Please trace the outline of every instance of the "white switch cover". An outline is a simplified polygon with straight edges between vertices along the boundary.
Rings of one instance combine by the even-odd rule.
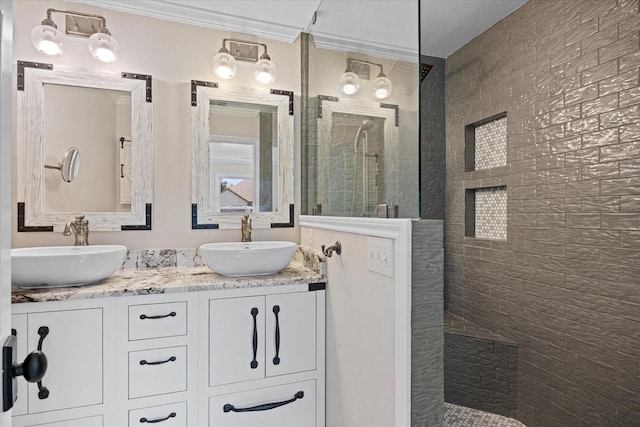
[[[394,277],[394,240],[392,239],[373,237],[367,237],[367,264],[368,270],[374,272],[390,277]]]
[[[310,248],[313,248],[314,246],[314,229],[312,228],[308,228],[307,231],[306,242],[303,243]]]

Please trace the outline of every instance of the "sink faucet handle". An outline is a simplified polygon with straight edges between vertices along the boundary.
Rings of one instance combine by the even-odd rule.
[[[242,219],[241,222],[241,242],[251,242],[251,230],[252,232],[251,220],[248,214],[245,214]]]

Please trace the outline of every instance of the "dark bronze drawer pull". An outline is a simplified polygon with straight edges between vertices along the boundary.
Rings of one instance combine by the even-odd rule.
[[[279,318],[280,306],[276,304],[273,308],[273,312],[275,316],[276,325],[275,326],[275,349],[276,351],[275,356],[273,359],[273,364],[278,366],[281,360],[279,356],[280,342],[280,331]]]
[[[230,404],[226,404],[223,406],[223,410],[225,413],[230,412],[249,412],[264,411],[274,409],[291,403],[295,401],[304,397],[304,391],[298,391],[293,398],[284,401],[278,402],[268,403],[246,408],[237,408]]]
[[[173,418],[177,416],[178,415],[174,412],[171,412],[167,417],[158,419],[150,420],[145,417],[143,417],[138,421],[141,423],[157,423],[165,421],[171,418]]]
[[[250,364],[251,369],[256,369],[258,366],[257,355],[258,345],[258,341],[257,322],[258,308],[253,307],[250,312],[253,318],[253,334],[252,338],[253,348],[253,358]]]
[[[149,362],[145,360],[141,360],[139,363],[141,364],[139,365],[159,365],[164,364],[170,362],[176,361],[177,358],[175,356],[171,356],[169,359],[162,361],[153,362]]]
[[[171,312],[171,313],[164,315],[160,315],[148,316],[145,314],[141,314],[140,317],[141,320],[150,319],[160,319],[170,317],[174,317],[178,314],[174,311]]]

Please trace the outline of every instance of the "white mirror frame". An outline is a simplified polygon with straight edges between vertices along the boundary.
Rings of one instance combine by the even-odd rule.
[[[322,117],[318,117],[319,150],[328,150],[332,142],[332,125],[333,113],[340,113],[353,115],[375,117],[385,119],[384,126],[384,141],[386,145],[390,141],[398,141],[400,133],[396,115],[396,109],[392,108],[383,108],[380,103],[365,101],[361,101],[344,98],[340,98],[336,101],[326,99],[321,102]],[[328,194],[329,182],[331,178],[331,174],[323,174],[318,170],[318,183],[317,181],[318,196]],[[318,199],[318,204],[329,206],[329,198],[325,199]],[[319,158],[329,158],[328,153],[323,154],[319,153]]]
[[[124,225],[130,228],[148,229],[147,206],[151,206],[153,195],[153,139],[152,128],[153,114],[152,103],[147,101],[147,81],[142,79],[123,78],[121,73],[103,72],[97,70],[57,65],[50,69],[25,67],[23,89],[17,91],[17,201],[25,204],[24,227],[44,228],[51,227],[54,232],[62,231],[66,222],[73,219],[73,212],[45,212],[44,137],[43,131],[44,115],[44,84],[54,84],[131,92],[132,102],[132,165],[131,212],[82,212],[89,221],[91,231],[120,231]]]
[[[217,213],[212,206],[209,153],[210,130],[209,121],[211,100],[239,102],[277,106],[278,170],[278,182],[272,183],[277,190],[277,200],[274,204],[278,210],[273,212],[254,212],[250,214],[253,229],[260,229],[293,226],[294,186],[295,182],[294,167],[294,117],[290,112],[290,100],[288,96],[270,93],[269,89],[222,85],[215,87],[196,85],[195,90],[195,100],[198,104],[192,107],[192,174],[191,197],[193,210],[192,229],[240,229],[243,213]]]

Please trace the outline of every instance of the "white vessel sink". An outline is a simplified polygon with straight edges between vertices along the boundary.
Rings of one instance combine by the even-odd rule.
[[[258,242],[247,242],[213,243],[201,245],[199,249],[200,255],[207,266],[216,273],[226,276],[250,276],[274,274],[288,266],[295,254],[297,247],[297,243],[281,241],[262,241]]]
[[[42,288],[89,285],[112,275],[122,264],[126,256],[127,247],[119,245],[91,245],[89,246],[60,246],[11,249],[12,269],[12,284],[24,288]]]

